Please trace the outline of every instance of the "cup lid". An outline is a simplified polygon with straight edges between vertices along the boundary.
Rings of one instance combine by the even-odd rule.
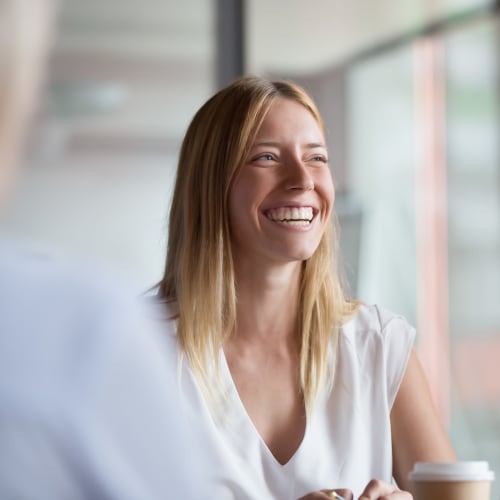
[[[489,465],[487,461],[460,461],[456,462],[417,462],[407,478],[412,481],[469,481],[494,480],[494,472],[489,469]]]

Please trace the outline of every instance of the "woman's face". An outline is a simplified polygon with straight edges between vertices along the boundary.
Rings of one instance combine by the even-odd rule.
[[[244,164],[239,171],[230,190],[229,203],[230,224],[233,254],[235,261],[247,260],[256,261],[259,265],[284,263],[308,259],[315,251],[329,221],[334,199],[334,189],[328,162],[328,156],[322,131],[312,114],[303,106],[290,99],[279,98],[272,105],[257,135],[256,139]]]

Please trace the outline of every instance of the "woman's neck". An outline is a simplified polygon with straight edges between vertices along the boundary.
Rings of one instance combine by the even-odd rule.
[[[237,325],[234,337],[248,341],[282,342],[287,339],[297,339],[297,323],[301,269],[301,263],[292,263],[287,265],[264,269],[260,266],[246,271],[240,268],[236,269],[237,297]]]

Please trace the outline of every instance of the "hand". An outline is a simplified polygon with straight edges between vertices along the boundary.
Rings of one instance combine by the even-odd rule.
[[[373,479],[368,484],[358,500],[412,500],[413,496],[408,492],[402,491],[395,486],[382,481]]]
[[[353,495],[351,491],[347,489],[343,489],[339,488],[340,489],[326,489],[310,493],[297,500],[325,500],[335,498],[332,496],[332,492],[336,493],[346,500],[353,500]]]

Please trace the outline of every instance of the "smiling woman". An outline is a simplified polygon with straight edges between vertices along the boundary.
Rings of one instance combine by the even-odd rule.
[[[348,300],[343,293],[337,269],[337,233],[332,221],[334,191],[320,113],[305,91],[291,82],[275,82],[247,76],[222,89],[202,106],[190,124],[181,149],[170,216],[166,271],[159,285],[159,296],[168,314],[164,324],[169,348],[179,356],[182,388],[191,425],[202,437],[201,447],[211,450],[219,481],[236,499],[277,498],[286,500],[332,498],[332,492],[350,500],[355,496],[367,499],[409,499],[412,495],[391,484],[393,475],[403,489],[411,488],[406,477],[416,460],[451,460],[455,456],[435,415],[425,381],[412,348],[414,331],[403,318],[380,308]],[[418,397],[420,408],[412,404]]]
[[[297,136],[288,139],[287,134],[266,137],[263,141],[275,143],[270,155],[278,153],[277,141],[282,141],[285,164],[282,168],[272,168],[269,173],[273,177],[279,170],[288,172],[274,192],[275,197],[289,191],[286,197],[314,198],[316,212],[322,209],[320,220],[325,233],[318,232],[309,260],[292,261],[296,276],[301,275],[299,284],[305,291],[301,315],[293,319],[301,324],[301,336],[304,347],[301,363],[301,375],[306,405],[311,404],[327,376],[327,347],[338,326],[353,312],[356,306],[345,300],[334,260],[336,241],[329,218],[333,197],[333,190],[329,169],[321,169],[332,192],[330,201],[319,206],[319,194],[324,190],[320,185],[313,189],[300,185],[307,170],[295,157],[290,165],[288,155],[298,145],[289,143],[300,139],[300,147],[312,141],[324,144],[322,119],[314,103],[300,87],[286,82],[270,82],[258,78],[248,77],[236,82],[210,99],[195,115],[182,145],[169,222],[169,244],[165,274],[160,284],[160,295],[169,301],[176,301],[180,308],[179,336],[195,373],[207,395],[215,391],[205,376],[210,364],[206,353],[211,353],[213,362],[223,342],[231,336],[237,320],[237,301],[241,304],[243,287],[236,289],[235,282],[242,279],[235,276],[237,264],[234,254],[237,243],[231,218],[251,218],[248,206],[242,207],[243,200],[237,201],[238,193],[246,198],[261,185],[249,179],[245,186],[242,178],[252,171],[266,175],[262,169],[249,169],[247,163],[252,157],[252,151],[267,133],[276,134],[281,128],[276,119],[285,119],[287,127]],[[294,112],[307,122],[293,126]],[[262,225],[264,217],[261,213],[255,223]],[[252,207],[254,219],[261,208]],[[276,240],[281,240],[283,233],[271,236]],[[302,237],[302,244],[307,245],[308,238]],[[258,267],[252,266],[252,272],[258,272]],[[296,296],[292,307],[298,306]]]

